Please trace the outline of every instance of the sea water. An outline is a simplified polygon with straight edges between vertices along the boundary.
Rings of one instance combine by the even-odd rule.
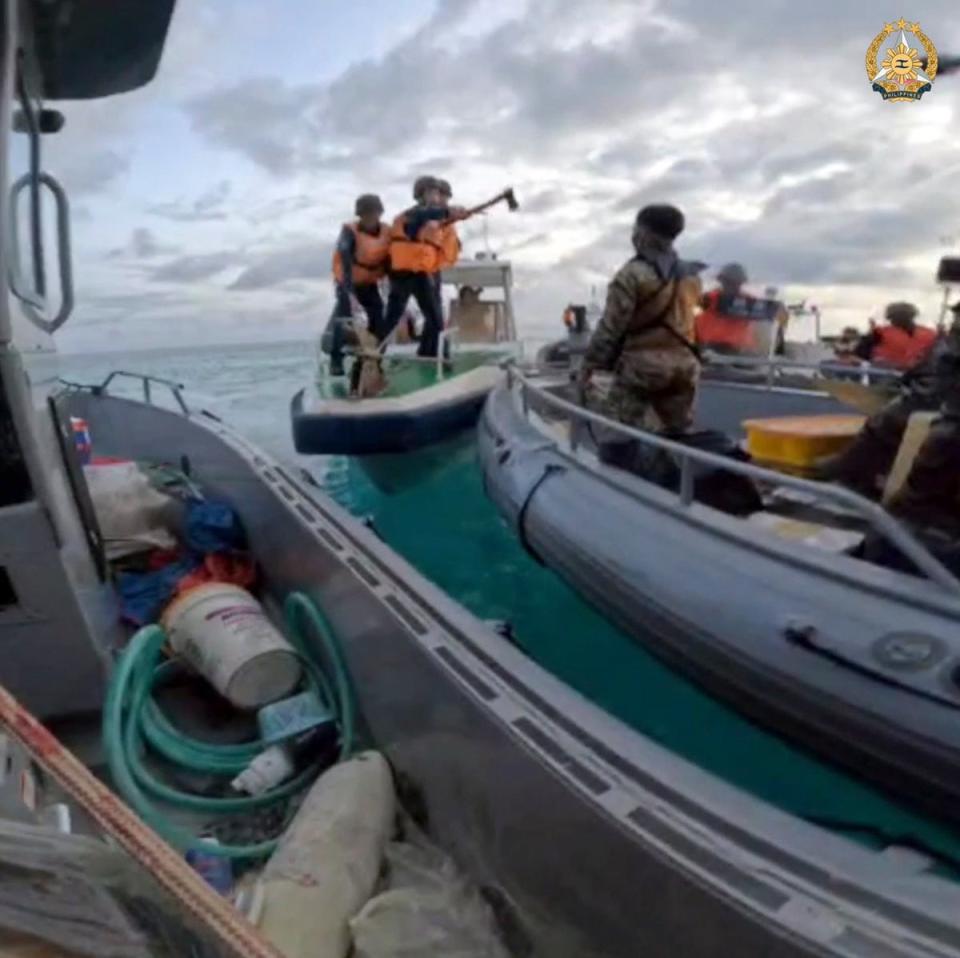
[[[479,617],[510,622],[518,645],[539,663],[629,725],[709,771],[792,813],[848,833],[852,838],[879,846],[895,841],[915,841],[960,864],[960,835],[919,816],[851,777],[828,766],[737,715],[670,670],[598,615],[557,577],[526,554],[485,497],[476,461],[462,457],[416,486],[392,495],[379,492],[356,465],[342,458],[298,457],[293,450],[289,417],[289,398],[314,375],[314,344],[284,343],[61,357],[64,377],[76,382],[98,383],[113,369],[135,370],[183,383],[188,403],[221,416],[274,456],[309,470],[342,506],[371,519],[380,535],[423,573]],[[162,387],[154,386],[154,400],[172,406]],[[139,386],[117,382],[117,389],[138,396]]]

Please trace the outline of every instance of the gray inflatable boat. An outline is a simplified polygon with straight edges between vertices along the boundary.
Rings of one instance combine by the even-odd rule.
[[[628,429],[639,442],[667,450],[684,464],[677,492],[598,461],[589,434],[612,424],[564,398],[570,387],[557,379],[551,384],[512,370],[508,381],[493,392],[480,422],[479,451],[488,494],[532,554],[560,574],[589,601],[648,648],[751,717],[940,816],[958,820],[960,782],[960,582],[882,508],[846,491],[782,475]],[[720,467],[750,477],[765,493],[763,516],[736,517],[699,503],[694,496],[696,472]],[[701,396],[701,419],[712,428],[746,412],[764,414],[763,391],[729,385],[725,403]],[[915,570],[910,575],[846,554],[865,534],[884,541]],[[791,411],[802,411],[803,394],[797,393]],[[813,399],[813,411],[823,411],[823,397]]]

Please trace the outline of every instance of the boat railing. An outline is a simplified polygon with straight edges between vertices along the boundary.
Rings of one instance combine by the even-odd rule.
[[[531,396],[535,396],[538,402],[567,414],[572,419],[599,426],[635,440],[648,447],[671,453],[679,463],[680,471],[679,489],[676,494],[682,508],[694,504],[694,466],[705,466],[748,477],[757,482],[793,490],[819,501],[832,503],[856,515],[867,523],[873,531],[890,543],[928,578],[949,592],[960,595],[960,582],[915,536],[880,505],[844,488],[801,478],[697,448],[613,420],[560,397],[532,381],[519,370],[515,364],[510,363],[506,366],[509,385],[520,389],[522,409],[525,416],[529,416]],[[575,453],[579,444],[579,431],[571,429],[567,438],[571,454]]]
[[[866,385],[878,381],[896,381],[902,376],[901,371],[885,367],[865,363],[850,365],[828,360],[794,360],[781,357],[770,357],[722,354],[707,351],[705,358],[706,367],[725,367],[754,369],[767,372],[766,385],[774,386],[778,374],[782,372],[809,372],[814,380],[836,376],[846,378],[855,377],[860,382]]]
[[[143,401],[147,404],[153,405],[153,385],[163,386],[169,390],[183,414],[187,416],[191,416],[191,410],[183,395],[184,385],[166,378],[122,370],[112,370],[99,385],[85,385],[74,383],[61,379],[62,384],[73,389],[87,390],[96,395],[105,395],[109,393],[109,387],[114,380],[120,378],[125,378],[141,382]]]

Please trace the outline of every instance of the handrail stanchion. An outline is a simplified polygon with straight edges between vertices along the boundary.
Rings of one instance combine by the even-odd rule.
[[[648,446],[671,453],[679,458],[689,472],[691,463],[707,466],[784,488],[794,489],[821,500],[831,501],[855,512],[869,523],[873,529],[891,543],[928,578],[955,595],[960,594],[960,581],[903,526],[881,506],[849,490],[804,479],[710,452],[686,446],[657,434],[646,432],[605,417],[561,398],[533,383],[519,370],[515,370],[515,382],[520,391],[524,416],[529,414],[528,391],[536,394],[540,402],[565,412],[571,417],[594,423],[637,440]],[[681,502],[684,490],[681,481]],[[692,487],[692,475],[687,479]],[[690,488],[690,502],[694,498]]]
[[[693,474],[690,457],[684,454],[681,459],[680,488],[680,501],[684,506],[688,506],[693,502],[694,496]]]

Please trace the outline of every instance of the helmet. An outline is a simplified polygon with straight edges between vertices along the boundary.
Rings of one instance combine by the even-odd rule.
[[[895,302],[889,304],[886,308],[885,313],[885,317],[892,322],[909,322],[916,318],[919,312],[917,308],[914,304],[905,302]]]
[[[439,188],[439,181],[431,175],[425,175],[417,178],[414,183],[413,188],[413,199],[420,201],[428,190]]]
[[[446,179],[438,179],[437,184],[442,195],[449,198],[452,198],[453,192],[451,185]]]
[[[379,196],[375,194],[363,194],[356,199],[355,206],[355,215],[359,217],[370,214],[384,214],[384,208],[381,200]]]
[[[641,209],[638,213],[635,221],[634,234],[635,241],[640,232],[645,229],[662,238],[672,241],[683,232],[685,225],[685,218],[682,212],[674,206],[666,204],[651,204]]]
[[[723,266],[717,273],[717,279],[721,281],[726,281],[732,284],[742,285],[748,281],[747,275],[744,268],[740,263],[732,262]]]

